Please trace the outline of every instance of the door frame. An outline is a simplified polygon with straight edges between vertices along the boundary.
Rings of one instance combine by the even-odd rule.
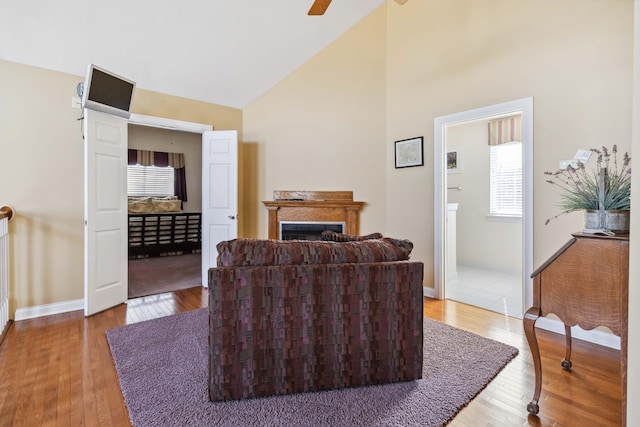
[[[213,125],[170,119],[158,117],[131,113],[128,124],[167,129],[171,130],[202,134],[203,132],[213,130]]]
[[[533,96],[516,100],[434,118],[434,251],[434,290],[436,299],[444,299],[446,295],[445,283],[446,265],[446,245],[445,236],[447,200],[446,149],[446,126],[472,121],[479,120],[516,113],[522,113],[523,196],[523,216],[522,220],[523,246],[522,256],[523,310],[532,305],[533,292],[531,274],[533,270]]]
[[[159,117],[137,114],[131,114],[127,124],[138,125],[186,132],[203,134],[202,133],[213,130],[213,126],[206,124],[176,120]],[[83,297],[85,307],[87,304],[87,293],[85,288]],[[126,264],[128,257],[126,250],[123,254],[125,260],[119,260]],[[123,210],[124,220],[125,224],[127,223],[126,219],[127,211]],[[87,267],[85,258],[85,271]],[[128,135],[127,137],[127,146],[128,144]],[[126,170],[122,173],[126,174]],[[126,194],[122,196],[126,198]]]

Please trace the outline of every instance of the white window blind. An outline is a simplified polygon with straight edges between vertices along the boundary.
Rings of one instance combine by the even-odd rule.
[[[510,142],[502,144],[490,146],[490,215],[501,216],[522,216],[522,146],[521,142]]]
[[[151,196],[159,197],[174,196],[174,169],[170,167],[142,166],[143,165],[128,165],[127,186],[127,190],[128,196],[136,197]]]

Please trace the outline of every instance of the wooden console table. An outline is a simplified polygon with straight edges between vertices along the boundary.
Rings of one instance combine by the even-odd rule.
[[[536,415],[539,411],[539,398],[541,393],[542,373],[539,349],[535,332],[535,322],[539,317],[554,314],[564,323],[566,338],[566,354],[560,365],[566,370],[571,370],[571,326],[579,325],[583,329],[590,330],[602,325],[610,328],[613,333],[621,338],[622,425],[626,425],[627,341],[628,325],[628,281],[629,259],[629,238],[628,234],[609,237],[575,233],[573,238],[532,274],[533,282],[533,306],[526,312],[523,320],[525,333],[531,350],[535,371],[535,389],[533,398],[527,407],[529,414]]]
[[[268,211],[268,239],[279,239],[280,221],[298,221],[345,222],[345,233],[357,235],[359,231],[359,212],[366,203],[358,201],[353,201],[353,193],[349,191],[274,191],[274,201],[262,201]]]

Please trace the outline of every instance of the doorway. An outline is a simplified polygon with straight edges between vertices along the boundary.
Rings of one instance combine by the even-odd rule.
[[[88,316],[127,301],[127,252],[127,185],[126,180],[127,168],[128,124],[140,124],[202,134],[202,236],[201,240],[202,256],[202,284],[206,284],[208,269],[215,265],[217,253],[216,248],[217,242],[237,238],[238,198],[238,134],[236,130],[212,131],[212,126],[147,116],[133,115],[128,119],[85,108],[83,121],[85,166],[84,171],[85,250],[84,255],[84,313]]]
[[[482,289],[484,280],[488,286],[498,287],[503,280],[513,280],[514,273],[519,285],[509,300],[516,299],[518,307],[483,307],[496,311],[504,312],[510,316],[521,317],[525,307],[532,304],[532,284],[531,280],[533,239],[532,230],[532,208],[533,98],[518,100],[436,118],[434,122],[435,224],[435,274],[435,294],[438,299],[462,298],[461,289],[455,286],[471,274],[471,281],[476,288],[469,291],[479,301],[488,296]],[[474,168],[483,162],[474,151],[480,146],[466,144],[467,134],[476,128],[486,129],[488,120],[521,114],[522,122],[521,154],[522,162],[522,212],[520,220],[500,218],[488,222],[489,213],[486,208],[481,215],[478,211],[478,202],[473,201],[478,191],[472,187],[476,180],[464,175],[473,172]],[[497,263],[486,258],[486,254],[492,252],[498,237],[491,234],[491,230],[501,230],[508,244],[519,246],[519,260],[507,260],[503,263]],[[449,218],[475,218],[477,222],[465,221],[459,227],[455,226],[453,234],[458,236],[454,241],[448,238],[452,233]],[[497,257],[513,257],[506,246]],[[490,225],[481,233],[478,228],[479,220]],[[458,202],[452,215],[450,202]],[[459,256],[460,260],[452,259],[452,253]],[[485,258],[477,257],[478,252],[485,254]],[[459,260],[463,263],[461,268],[457,268]],[[464,301],[477,305],[471,299]],[[495,268],[500,264],[506,268]],[[487,152],[486,145],[482,150]]]
[[[490,125],[499,126],[504,123],[520,124],[521,115],[505,117],[493,117],[447,125],[445,141],[447,160],[447,229],[445,235],[447,251],[447,271],[445,277],[446,298],[516,317],[522,317],[522,185],[521,179],[522,167],[521,145],[518,127],[510,138],[514,141],[500,139],[500,144],[489,145],[487,136]]]
[[[161,204],[163,198],[174,193],[173,183],[169,182],[168,188],[161,188],[162,178],[157,179],[140,177],[138,181],[143,182],[152,179],[151,184],[141,184],[136,196],[145,194],[144,188],[149,185],[157,188],[142,199],[152,198],[154,202],[149,205],[160,207],[144,213],[128,213],[129,223],[129,243],[138,244],[141,226],[137,225],[145,219],[145,230],[152,239],[155,233],[162,234],[165,243],[156,245],[159,249],[149,246],[149,250],[133,254],[130,248],[128,263],[128,298],[138,298],[202,285],[201,280],[201,250],[195,249],[181,240],[186,237],[187,229],[191,230],[199,221],[202,209],[202,135],[198,133],[129,124],[128,129],[128,149],[133,150],[140,150],[157,153],[179,153],[183,155],[185,168],[186,198],[179,205],[175,203]],[[197,230],[196,235],[201,235],[201,230]],[[150,217],[146,214],[159,215]],[[165,193],[159,196],[158,192]],[[188,233],[193,236],[193,231]],[[173,178],[172,174],[167,178]],[[139,204],[145,206],[149,204]]]

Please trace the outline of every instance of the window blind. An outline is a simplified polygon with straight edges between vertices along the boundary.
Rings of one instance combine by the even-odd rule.
[[[498,145],[490,145],[490,214],[498,216],[522,216],[522,146],[521,142],[511,142]]]
[[[137,197],[165,197],[174,195],[174,168],[170,167],[144,166],[140,165],[128,165],[127,186],[127,190],[128,196]]]

